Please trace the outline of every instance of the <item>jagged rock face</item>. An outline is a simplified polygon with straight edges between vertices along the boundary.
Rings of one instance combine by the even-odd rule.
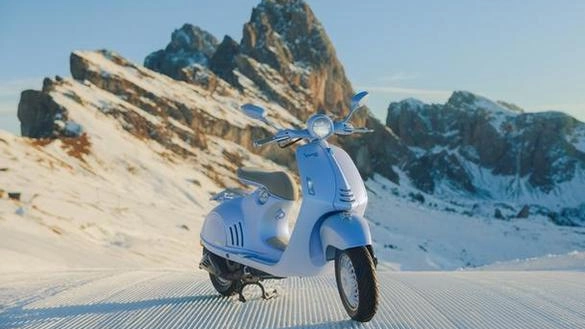
[[[220,77],[232,85],[241,90],[242,87],[233,71],[237,67],[236,60],[236,56],[239,54],[240,50],[239,44],[229,36],[225,36],[222,42],[218,47],[216,52],[213,55],[209,63],[209,68]]]
[[[214,73],[238,89],[243,88],[235,71],[240,73],[260,87],[268,98],[287,108],[298,117],[304,120],[318,109],[323,109],[339,114],[347,110],[352,88],[336,55],[335,50],[324,29],[307,4],[300,0],[264,0],[253,10],[250,21],[243,26],[243,37],[239,44],[227,35],[219,46],[214,38],[207,32],[188,24],[173,33],[171,41],[165,50],[160,50],[149,55],[145,60],[145,66],[156,71],[187,82],[199,83],[190,78],[191,67],[196,64],[209,67]],[[366,115],[361,113],[356,118],[360,123],[364,122]],[[275,75],[278,76],[280,86],[274,86]],[[283,96],[283,89],[287,90]]]
[[[585,129],[584,124],[562,113],[524,113],[517,108],[505,103],[494,103],[482,97],[466,92],[454,92],[445,105],[429,105],[413,100],[409,100],[390,104],[386,123],[418,157],[403,166],[419,189],[429,192],[434,192],[438,181],[447,181],[455,188],[475,194],[493,194],[488,187],[474,185],[474,168],[481,168],[494,175],[510,177],[510,189],[514,191],[513,180],[527,179],[529,185],[545,193],[549,193],[559,184],[570,181],[579,173],[585,169],[585,152],[569,140],[574,132]]]
[[[51,137],[53,134],[55,117],[60,111],[58,104],[54,103],[50,97],[40,91],[34,90],[26,90],[21,93],[21,95],[18,107],[18,117],[21,123],[21,135],[24,136],[34,138],[42,138]]]
[[[352,88],[338,59],[334,48],[323,27],[307,4],[300,0],[263,0],[253,11],[249,22],[244,24],[242,41],[238,44],[231,37],[225,36],[212,55],[207,55],[208,61],[194,63],[199,55],[195,59],[180,62],[184,65],[177,74],[170,74],[159,66],[151,65],[153,53],[144,61],[146,66],[177,79],[202,86],[213,93],[217,85],[216,77],[230,85],[237,91],[242,92],[245,84],[252,84],[258,88],[267,99],[280,105],[296,117],[304,121],[311,115],[322,109],[340,116],[346,114],[352,94]],[[403,152],[395,152],[396,146],[404,149],[390,130],[380,123],[366,110],[357,113],[352,120],[357,127],[367,124],[376,130],[375,134],[356,137],[339,139],[356,161],[363,176],[370,176],[376,171],[396,182],[399,178],[392,168],[404,158]],[[169,61],[168,66],[177,64],[171,56],[159,58],[163,61]],[[174,43],[176,31],[168,48]]]
[[[21,135],[27,137],[38,138],[77,137],[81,135],[83,131],[81,127],[74,122],[68,119],[67,110],[62,106],[54,101],[49,95],[55,81],[45,78],[43,82],[43,88],[41,91],[35,90],[26,90],[22,92],[18,106],[18,117],[21,124]],[[57,77],[57,81],[63,80]]]
[[[266,0],[257,6],[253,11],[250,21],[244,25],[243,36],[241,44],[242,52],[261,62],[266,63],[285,76],[292,88],[302,87],[308,89],[312,97],[312,107],[326,109],[335,113],[347,108],[348,101],[352,93],[351,85],[345,75],[343,67],[337,58],[335,50],[322,25],[316,18],[310,8],[304,1],[296,0],[282,0],[272,1]],[[298,74],[296,70],[290,68],[294,66],[308,69],[308,74]]]
[[[249,90],[238,91],[231,85],[219,78],[207,68],[198,65],[192,66],[198,70],[195,75],[214,82],[215,86],[211,90],[206,85],[203,92],[200,83],[195,87],[187,88],[185,84],[171,79],[133,64],[114,52],[103,50],[96,53],[72,53],[70,59],[72,77],[80,81],[87,81],[105,91],[112,94],[158,118],[162,118],[167,124],[156,126],[149,125],[147,121],[140,125],[133,124],[126,126],[132,129],[137,126],[146,128],[131,133],[147,138],[151,138],[182,155],[186,154],[168,141],[169,134],[174,133],[192,146],[204,149],[207,147],[207,136],[215,136],[245,147],[251,152],[263,155],[271,160],[291,168],[295,168],[293,161],[294,156],[290,149],[282,150],[277,147],[257,148],[253,147],[253,140],[269,134],[265,127],[253,126],[243,126],[232,121],[232,115],[244,116],[239,111],[239,106],[247,101],[237,99],[248,95]],[[96,56],[101,61],[106,60],[116,64],[119,69],[128,69],[138,77],[124,76],[115,71],[105,71],[93,60]],[[152,82],[152,88],[167,88],[181,83],[181,89],[175,93],[167,92],[153,93],[153,89],[147,89],[146,81]],[[186,130],[173,124],[168,124],[169,120],[173,120],[190,129]],[[228,103],[234,108],[224,109],[222,101]],[[218,111],[227,113],[215,116],[209,114]],[[108,110],[109,115],[115,115],[114,111]],[[120,111],[121,116],[127,111]]]
[[[181,79],[181,70],[194,64],[200,64],[206,66],[213,55],[218,45],[217,39],[208,32],[190,24],[185,24],[179,29],[175,30],[172,34],[171,41],[166,48],[154,52],[147,56],[144,62],[145,67],[165,74],[177,79]]]

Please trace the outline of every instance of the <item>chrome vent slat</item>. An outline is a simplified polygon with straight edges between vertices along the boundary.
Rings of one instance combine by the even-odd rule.
[[[338,194],[338,200],[342,202],[348,203],[352,203],[355,202],[355,198],[354,194],[352,190],[348,188],[340,188]]]
[[[229,226],[230,238],[230,242],[232,246],[244,247],[244,235],[242,222],[238,222]]]

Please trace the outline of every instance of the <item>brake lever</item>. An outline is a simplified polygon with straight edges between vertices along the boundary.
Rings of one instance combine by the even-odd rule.
[[[280,144],[278,144],[280,148],[284,148],[283,149],[288,147],[300,141],[301,139],[302,141],[302,138],[298,138],[293,140],[289,142],[288,142],[285,144],[281,144],[281,142],[278,143]]]
[[[288,137],[284,137],[272,136],[263,139],[255,140],[253,143],[254,147],[259,147],[264,145],[269,144],[273,142],[281,143],[282,142],[291,139]]]

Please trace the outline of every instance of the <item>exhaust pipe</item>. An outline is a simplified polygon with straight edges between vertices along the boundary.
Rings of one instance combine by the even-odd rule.
[[[205,251],[202,256],[202,258],[199,264],[199,268],[206,271],[211,274],[218,276],[220,276],[221,272],[218,265],[216,264],[208,251]]]
[[[229,272],[222,270],[222,265],[220,262],[225,261],[209,251],[205,250],[199,265],[199,268],[208,272],[209,273],[224,279],[233,281],[242,279],[244,275],[243,267],[233,272]]]

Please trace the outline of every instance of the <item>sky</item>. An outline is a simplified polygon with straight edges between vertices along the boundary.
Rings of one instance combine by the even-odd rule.
[[[516,104],[528,111],[561,110],[585,122],[585,1],[577,0],[509,0],[391,1],[369,0],[307,0],[333,42],[354,89],[370,90],[369,108],[384,121],[389,102],[411,97],[434,103],[444,103],[453,90],[467,90],[495,100],[502,100]],[[238,41],[241,37],[242,26],[259,0],[167,1],[142,0],[65,1],[0,0],[0,129],[19,132],[16,112],[20,91],[30,88],[40,89],[44,76],[69,76],[69,52],[79,49],[110,49],[137,63],[142,63],[145,56],[155,50],[165,47],[173,30],[185,23],[191,23],[209,31],[219,39],[228,34]]]

